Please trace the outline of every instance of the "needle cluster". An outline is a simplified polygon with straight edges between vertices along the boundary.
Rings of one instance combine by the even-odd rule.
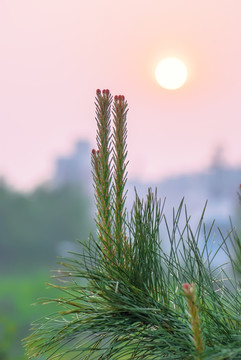
[[[123,95],[112,97],[109,90],[96,90],[97,148],[92,150],[91,156],[96,204],[96,219],[97,236],[90,235],[89,239],[81,243],[81,253],[72,253],[71,259],[65,259],[61,264],[61,285],[53,285],[60,290],[60,296],[56,299],[44,300],[43,303],[56,302],[59,306],[59,311],[33,324],[31,335],[25,341],[28,356],[39,359],[88,360],[166,359],[187,360],[191,359],[220,360],[241,360],[241,303],[240,284],[237,270],[241,271],[240,252],[240,238],[236,231],[234,237],[232,231],[226,235],[219,232],[219,247],[214,251],[209,245],[215,233],[214,223],[208,228],[204,221],[205,208],[201,214],[197,227],[193,228],[183,200],[173,215],[171,223],[166,217],[164,203],[157,198],[157,193],[149,189],[145,201],[137,195],[131,212],[128,217],[125,206],[126,194],[125,187],[127,179],[127,125],[126,120],[128,105]],[[229,260],[228,264],[216,266],[215,261],[221,251],[225,252]],[[164,246],[163,239],[168,240],[169,246]]]

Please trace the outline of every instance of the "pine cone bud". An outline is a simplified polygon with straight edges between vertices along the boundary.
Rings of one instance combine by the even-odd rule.
[[[92,149],[92,153],[94,156],[96,152],[95,149]]]
[[[188,283],[184,283],[183,285],[182,283],[182,287],[185,293],[193,293],[194,291],[194,285],[193,283],[189,284]]]
[[[102,91],[103,95],[106,95],[108,97],[110,93],[111,92],[107,89],[105,89]]]
[[[98,89],[97,88],[96,93],[98,96],[101,95],[101,91],[102,90]]]
[[[123,95],[116,95],[114,98],[115,101],[118,102],[116,101],[122,102],[126,99],[125,98]]]
[[[187,283],[183,283],[185,284],[182,284],[183,289],[187,291],[188,291],[190,285]]]

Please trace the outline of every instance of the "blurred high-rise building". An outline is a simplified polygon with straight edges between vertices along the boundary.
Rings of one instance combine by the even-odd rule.
[[[90,190],[92,186],[91,183],[91,171],[90,156],[91,152],[90,145],[87,141],[78,141],[75,146],[73,152],[68,156],[63,157],[63,156],[57,158],[55,164],[55,170],[54,175],[52,180],[53,186],[58,187],[67,185],[74,186],[82,186],[86,190]]]

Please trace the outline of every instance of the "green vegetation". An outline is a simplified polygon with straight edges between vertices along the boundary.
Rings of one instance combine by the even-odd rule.
[[[37,299],[43,296],[56,296],[56,292],[52,289],[48,291],[45,284],[49,279],[49,272],[45,270],[35,271],[29,274],[12,274],[8,276],[0,277],[0,326],[0,331],[1,335],[0,340],[0,359],[5,360],[12,359],[16,360],[25,359],[22,349],[22,344],[21,342],[23,335],[28,333],[29,329],[29,324],[35,319],[44,315],[45,310],[43,307],[29,306],[34,303],[35,303]],[[56,306],[52,306],[52,311],[56,311]]]
[[[58,249],[63,242],[69,241],[73,241],[81,236],[85,238],[87,237],[91,226],[89,213],[89,200],[81,193],[80,189],[69,187],[64,187],[53,190],[49,190],[45,188],[38,188],[33,193],[27,194],[18,193],[13,191],[3,184],[0,188],[0,236],[1,240],[0,267],[4,272],[27,271],[31,268],[44,265],[52,267],[57,255],[59,255]]]
[[[92,150],[92,160],[96,202],[97,240],[91,235],[88,241],[80,241],[80,251],[72,253],[72,257],[64,262],[61,274],[61,283],[53,287],[59,290],[59,296],[49,302],[60,305],[59,311],[35,323],[31,334],[26,340],[25,345],[30,357],[53,359],[114,359],[156,359],[237,360],[241,358],[241,305],[240,284],[235,274],[240,267],[237,242],[238,236],[224,235],[220,232],[221,244],[218,250],[212,252],[210,245],[213,235],[213,226],[205,227],[203,210],[197,228],[191,227],[189,214],[182,201],[177,211],[173,210],[173,217],[171,225],[165,215],[164,206],[150,188],[145,201],[137,196],[131,212],[128,217],[125,209],[126,155],[126,126],[127,104],[123,96],[114,96],[114,102],[108,90],[97,90],[96,101],[97,141],[97,150]],[[215,267],[215,259],[223,249],[229,259],[228,265]],[[169,241],[169,250],[164,249],[162,239],[164,233]],[[111,107],[114,120],[114,128],[111,136]],[[233,241],[234,247],[230,249],[228,240]]]
[[[53,289],[47,291],[45,283],[50,281],[50,270],[56,268],[56,255],[63,255],[62,244],[65,244],[66,240],[75,243],[76,238],[87,237],[92,224],[90,218],[90,202],[83,194],[80,188],[63,187],[55,190],[49,190],[42,187],[31,193],[24,194],[13,191],[2,182],[0,188],[0,360],[21,360],[26,359],[21,341],[29,333],[30,323],[35,319],[44,315],[46,310],[40,306],[31,306],[39,298],[46,296],[57,296],[57,291]],[[56,305],[52,305],[50,311],[56,311]]]

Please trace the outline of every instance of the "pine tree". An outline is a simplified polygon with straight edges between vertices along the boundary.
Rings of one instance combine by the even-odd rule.
[[[169,225],[164,210],[164,205],[150,188],[145,201],[140,199],[137,194],[129,217],[125,207],[126,194],[125,187],[127,179],[127,125],[126,121],[128,106],[123,94],[112,98],[109,90],[96,91],[97,149],[92,151],[91,156],[96,204],[96,219],[97,237],[91,235],[87,241],[81,243],[83,251],[79,253],[74,253],[70,259],[62,263],[61,276],[64,285],[52,285],[59,289],[60,297],[49,301],[58,302],[60,310],[33,325],[32,333],[25,341],[28,356],[40,359],[111,359],[116,360],[139,359],[204,359],[208,360],[241,359],[241,306],[240,285],[235,275],[235,271],[240,265],[237,260],[239,252],[233,261],[229,245],[230,233],[226,237],[219,232],[223,242],[215,253],[210,250],[209,243],[213,235],[213,226],[208,230],[204,223],[204,210],[196,230],[191,227],[187,211],[183,199],[177,211],[173,211],[172,225]],[[215,268],[214,259],[222,249],[229,257],[229,263],[233,270],[230,274],[226,273],[225,266]],[[165,231],[170,244],[170,252],[164,251],[162,235]],[[184,215],[185,221],[183,227],[180,220]],[[111,115],[113,119],[113,129],[111,132]],[[234,250],[240,251],[239,247],[234,246]]]

